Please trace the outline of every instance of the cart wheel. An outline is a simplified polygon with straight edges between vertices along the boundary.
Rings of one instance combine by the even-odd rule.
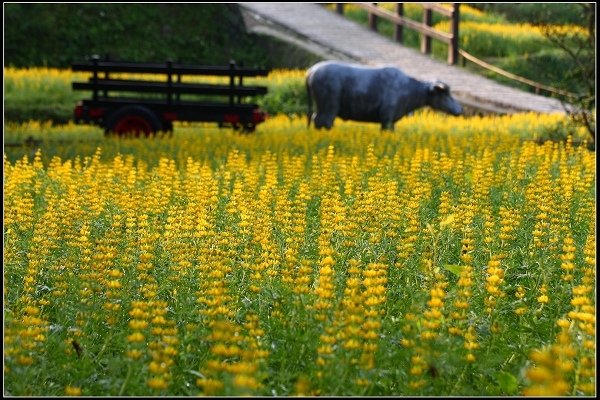
[[[170,121],[162,121],[162,125],[161,130],[165,136],[167,136],[172,137],[173,131],[173,123]]]
[[[106,131],[114,133],[121,136],[131,135],[135,137],[143,136],[148,137],[155,134],[162,128],[161,122],[155,114],[147,108],[142,106],[133,105],[120,108],[113,113],[107,120],[106,125]]]

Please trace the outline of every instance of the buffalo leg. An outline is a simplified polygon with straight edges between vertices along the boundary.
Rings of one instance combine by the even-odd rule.
[[[324,115],[322,114],[317,114],[314,120],[315,126],[317,129],[326,128],[327,130],[331,129],[333,125],[333,121],[335,118],[335,116]]]
[[[386,121],[381,123],[381,130],[384,131],[394,131],[394,121]]]

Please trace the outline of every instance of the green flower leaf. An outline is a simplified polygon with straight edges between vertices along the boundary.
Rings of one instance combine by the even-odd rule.
[[[456,276],[460,276],[461,271],[463,267],[459,265],[454,265],[446,264],[445,266],[444,264],[444,269],[456,275]]]
[[[498,382],[502,390],[508,395],[515,394],[518,388],[518,383],[517,378],[513,375],[509,373],[504,371],[500,371],[497,376]]]

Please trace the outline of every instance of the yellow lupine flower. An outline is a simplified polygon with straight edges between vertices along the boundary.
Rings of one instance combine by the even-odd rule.
[[[81,388],[68,385],[68,386],[65,387],[65,395],[68,396],[80,396],[82,395],[82,391]]]
[[[538,303],[544,304],[548,303],[549,299],[549,297],[547,295],[543,294],[537,298]]]
[[[157,390],[163,390],[168,388],[168,384],[164,378],[160,377],[153,377],[148,380],[147,385],[151,388]]]
[[[20,264],[12,237],[24,228],[35,229],[32,243],[41,251],[73,247],[60,271],[33,253],[18,279],[21,289],[19,324],[5,339],[12,363],[26,363],[45,357],[38,343],[49,336],[44,314],[84,288],[73,336],[88,335],[91,308],[102,313],[98,321],[113,321],[112,329],[131,329],[125,354],[132,359],[144,359],[152,380],[147,383],[159,389],[172,380],[168,375],[178,353],[195,351],[188,339],[205,330],[214,358],[205,361],[198,384],[206,395],[215,394],[236,379],[240,384],[261,382],[262,362],[270,354],[261,347],[269,344],[275,322],[290,329],[302,326],[297,314],[283,312],[297,306],[308,315],[325,309],[319,322],[326,330],[318,345],[318,374],[324,377],[342,361],[361,372],[348,382],[373,385],[374,356],[397,319],[400,343],[416,357],[405,369],[420,373],[404,386],[427,388],[426,367],[417,360],[437,356],[429,351],[446,340],[445,332],[465,338],[458,346],[463,363],[486,362],[475,350],[485,345],[469,325],[478,309],[469,306],[483,301],[490,310],[500,303],[505,264],[513,285],[526,285],[513,266],[513,253],[499,237],[516,241],[522,215],[531,215],[535,224],[525,257],[550,252],[571,271],[571,241],[560,239],[578,226],[560,218],[563,210],[543,188],[560,199],[580,198],[579,219],[592,217],[593,201],[585,198],[594,185],[593,161],[585,149],[553,144],[539,145],[517,137],[530,129],[544,131],[560,120],[555,116],[540,115],[447,119],[427,114],[409,117],[404,122],[415,131],[405,135],[371,134],[374,130],[350,124],[316,135],[294,119],[278,117],[250,139],[221,131],[217,134],[195,133],[192,140],[184,128],[168,141],[118,141],[121,150],[130,145],[133,155],[110,158],[117,141],[105,140],[101,156],[53,160],[49,167],[26,160],[16,164],[5,162],[9,256],[6,270]],[[386,268],[362,267],[352,274],[345,266],[348,254],[370,260],[389,257],[382,245],[387,240],[404,253],[389,261],[406,269],[393,272],[408,278],[423,239],[421,206],[431,203],[446,175],[465,194],[459,199],[445,189],[434,230],[452,226],[454,234],[466,234],[459,263],[472,264],[475,258],[501,247],[483,275],[470,265],[463,266],[456,286],[433,286],[439,278],[443,252],[421,270],[427,275],[423,304],[407,304],[416,315],[389,315]],[[593,376],[592,363],[574,350],[590,357],[595,346],[593,246],[588,244],[584,254],[585,266],[574,275],[581,287],[573,286],[572,309],[556,323],[581,335],[581,343],[560,343],[560,358],[550,354],[547,369],[573,375],[572,359],[581,361],[580,378]],[[492,188],[525,196],[523,209],[503,209],[497,221],[488,202]],[[187,301],[188,293],[196,293],[199,325],[177,320],[180,301]],[[270,319],[262,330],[257,324],[239,323],[239,313],[267,301],[260,317]],[[485,223],[483,243],[470,237],[466,229],[482,216]],[[514,312],[526,318],[525,291],[517,287]],[[107,229],[107,241],[96,236],[100,216],[119,222]],[[57,134],[56,128],[33,122],[23,132],[42,129],[50,136]],[[313,222],[309,205],[318,200],[325,211]],[[37,214],[37,195],[57,216]],[[557,381],[530,391],[562,390],[566,382]],[[35,291],[45,281],[58,289],[50,296]],[[134,290],[128,316],[122,315],[129,302],[121,284]],[[542,288],[536,296],[552,296],[556,287]],[[62,134],[74,136],[83,132],[67,125]],[[15,298],[14,282],[7,285],[7,299]],[[318,226],[321,238],[313,238],[309,228]],[[337,286],[344,276],[348,276],[343,293]],[[291,295],[276,299],[277,289],[281,289]],[[237,328],[218,326],[221,318]],[[201,287],[185,288],[185,282],[199,283]],[[222,210],[232,222],[218,219]],[[46,216],[56,228],[44,227]],[[556,181],[549,171],[558,165]],[[163,146],[173,146],[173,158]],[[494,124],[494,135],[488,135],[489,125]],[[178,349],[178,340],[185,343],[186,349]],[[78,283],[69,287],[65,277]],[[481,290],[474,282],[489,284]],[[489,328],[499,336],[498,325]],[[35,194],[21,195],[21,189]]]
[[[142,342],[145,340],[145,336],[140,332],[135,332],[132,334],[128,335],[127,340],[130,342]]]
[[[131,349],[133,350],[128,350],[126,353],[127,357],[135,360],[136,359],[140,358],[143,354],[143,353],[141,350],[137,349]]]

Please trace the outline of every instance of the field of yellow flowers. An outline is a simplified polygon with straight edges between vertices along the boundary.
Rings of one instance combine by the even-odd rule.
[[[274,116],[250,136],[203,126],[176,126],[174,136],[149,139],[103,138],[100,128],[38,124],[5,125],[5,133],[12,138],[43,137],[38,148],[10,148],[4,152],[4,393],[10,395],[264,395],[595,395],[595,182],[595,153],[568,141],[537,143],[535,137],[563,123],[563,116],[526,114],[497,117],[454,118],[422,111],[399,122],[395,133],[380,132],[378,126],[338,121],[331,132],[306,129],[306,120]]]

